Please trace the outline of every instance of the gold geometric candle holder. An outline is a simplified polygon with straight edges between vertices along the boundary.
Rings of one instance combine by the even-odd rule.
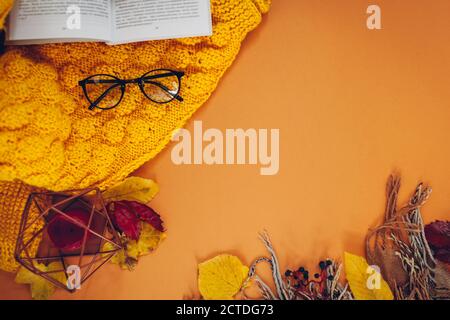
[[[15,249],[15,259],[25,268],[37,275],[41,276],[55,285],[70,292],[74,292],[76,288],[87,280],[117,252],[122,249],[120,238],[109,217],[100,191],[96,187],[87,189],[61,192],[37,192],[30,194],[24,210]],[[72,278],[78,282],[69,284],[67,280]],[[78,272],[77,277],[71,277],[74,271]],[[104,247],[105,243],[109,243],[106,251]],[[51,264],[57,268],[46,268]]]

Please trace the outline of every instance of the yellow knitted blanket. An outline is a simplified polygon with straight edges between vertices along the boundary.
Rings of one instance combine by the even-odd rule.
[[[0,56],[0,182],[0,268],[11,271],[18,267],[12,257],[22,210],[27,188],[25,184],[55,190],[63,190],[93,186],[104,188],[120,181],[144,163],[159,153],[170,140],[173,131],[183,126],[196,110],[208,99],[223,74],[233,61],[246,34],[260,23],[262,14],[268,11],[271,0],[211,0],[213,23],[213,36],[207,37],[153,41],[113,46],[97,43],[80,43],[9,47],[4,55]],[[163,106],[153,104],[139,92],[137,86],[129,86],[120,106],[108,111],[88,111],[87,102],[77,82],[90,75],[104,73],[116,75],[121,78],[135,78],[155,68],[168,68],[187,72],[182,81],[182,94],[184,102],[175,101]],[[13,1],[0,1],[0,28],[10,6]]]

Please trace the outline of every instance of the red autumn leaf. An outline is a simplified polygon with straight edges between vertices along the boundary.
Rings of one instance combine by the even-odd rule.
[[[124,233],[125,235],[133,240],[138,240],[140,233],[140,221],[135,213],[134,209],[127,203],[129,201],[118,201],[110,203],[108,212],[115,227]]]
[[[137,217],[142,220],[148,223],[152,226],[157,230],[161,232],[163,232],[164,231],[163,222],[159,214],[158,214],[151,208],[144,204],[134,201],[128,201],[125,200],[120,202],[124,202],[131,207],[132,207]]]
[[[450,249],[450,221],[436,221],[425,226],[425,235],[428,242],[433,249]]]
[[[448,248],[443,248],[435,250],[434,255],[434,256],[436,259],[446,263],[450,264],[450,249]]]

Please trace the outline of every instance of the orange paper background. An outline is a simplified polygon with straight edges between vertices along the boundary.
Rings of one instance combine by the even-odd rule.
[[[435,219],[449,219],[450,213],[450,104],[449,76],[450,72],[450,2],[446,0],[424,1],[341,1],[337,0],[315,1],[275,0],[271,10],[259,28],[248,36],[236,61],[224,77],[210,100],[193,118],[203,121],[203,128],[280,128],[280,170],[277,176],[260,176],[258,166],[209,166],[205,165],[174,166],[170,158],[171,144],[155,159],[135,173],[139,176],[155,178],[162,189],[151,205],[164,217],[169,237],[156,252],[141,259],[134,272],[121,271],[117,266],[108,264],[74,295],[59,290],[53,298],[85,299],[158,299],[190,297],[197,294],[197,263],[222,252],[237,254],[248,265],[257,257],[266,253],[256,236],[260,230],[268,229],[283,268],[293,268],[303,264],[313,267],[321,258],[330,257],[340,258],[344,250],[362,255],[366,230],[379,222],[383,213],[385,185],[388,175],[396,169],[404,179],[400,198],[404,202],[420,180],[432,185],[434,192],[422,212],[427,223]],[[0,298],[26,298],[30,296],[28,287],[14,283],[12,274],[0,272]],[[382,14],[382,30],[369,31],[366,27],[366,7],[375,3],[381,6]],[[186,127],[192,130],[192,122]]]

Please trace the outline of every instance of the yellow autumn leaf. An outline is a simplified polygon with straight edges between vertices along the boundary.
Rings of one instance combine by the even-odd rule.
[[[393,294],[388,284],[382,277],[373,267],[369,266],[365,258],[345,252],[344,254],[344,258],[346,277],[354,297],[358,300],[393,300]]]
[[[138,240],[132,240],[128,242],[127,247],[127,255],[131,257],[136,258],[147,254],[155,250],[166,237],[166,232],[161,232],[157,230],[152,226],[148,223],[143,222],[141,233]]]
[[[102,195],[106,202],[113,201],[118,201],[122,200],[135,201],[142,203],[148,203],[158,193],[159,189],[157,183],[152,180],[134,176],[127,178],[120,183],[104,191]]]
[[[227,254],[222,254],[200,264],[199,265],[199,272],[198,285],[200,292],[204,299],[211,300],[231,300],[241,289],[248,276],[249,268],[246,266],[235,256]]]
[[[125,254],[125,250],[121,249],[114,254],[109,261],[114,264],[115,264],[119,265],[122,269],[127,270],[132,270],[137,261],[134,260],[136,259],[128,259],[126,255]],[[103,246],[102,250],[105,251],[110,251],[116,248],[115,247],[115,246],[108,242],[106,242]],[[106,253],[102,255],[105,257],[111,253]]]
[[[126,250],[121,250],[116,253],[110,260],[111,263],[117,264],[123,269],[131,270],[137,262],[138,258],[149,253],[158,248],[160,244],[167,236],[165,232],[161,232],[157,230],[149,224],[143,221],[142,226],[141,233],[138,240],[131,240],[126,243]],[[113,245],[107,242],[103,247],[103,251],[109,251],[114,249]]]
[[[40,276],[33,273],[27,269],[23,267],[21,267],[16,275],[15,282],[21,284],[30,284],[32,298],[38,300],[46,300],[53,294],[55,290],[55,286],[51,282],[44,278]],[[47,272],[52,271],[61,270],[60,272],[50,273],[48,275],[59,282],[65,285],[66,283],[66,277],[62,264],[59,262],[52,262],[47,266],[37,263],[36,268],[43,272]]]

